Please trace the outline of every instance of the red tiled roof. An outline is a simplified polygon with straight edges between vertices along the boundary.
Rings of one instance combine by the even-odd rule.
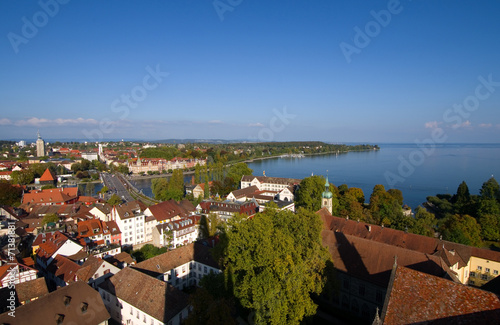
[[[37,190],[29,192],[24,194],[22,200],[23,204],[30,203],[41,203],[45,204],[48,203],[52,204],[59,203],[68,203],[73,200],[76,200],[78,195],[77,193],[78,189],[76,188],[61,188],[51,189]]]
[[[53,259],[47,268],[47,272],[54,274],[56,278],[57,277],[63,280],[64,282],[69,283],[73,282],[78,281],[77,272],[83,267],[72,261],[66,257],[61,255],[56,255]]]
[[[391,282],[382,314],[383,325],[400,324],[500,324],[500,300],[495,294],[453,282],[401,266],[397,266],[391,277]]]
[[[51,172],[49,168],[48,167],[40,178],[41,183],[42,182],[47,181],[54,181],[56,180],[56,176]]]

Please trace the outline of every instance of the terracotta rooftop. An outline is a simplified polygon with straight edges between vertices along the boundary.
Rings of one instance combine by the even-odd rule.
[[[252,194],[256,194],[259,190],[257,186],[253,185],[242,189],[235,190],[231,192],[236,199],[242,198]]]
[[[73,200],[76,200],[78,196],[78,188],[74,187],[72,188],[58,188],[54,189],[34,190],[24,194],[22,200],[22,204],[31,203],[29,204],[38,203],[48,204],[63,203],[67,203]]]
[[[128,303],[147,314],[165,323],[166,323],[181,311],[188,305],[188,295],[167,283],[147,275],[131,268],[127,267],[117,273],[104,281],[100,286],[103,289]]]
[[[0,324],[55,324],[59,321],[63,324],[100,324],[109,319],[110,317],[98,292],[93,289],[85,283],[79,281],[59,289],[23,306],[16,307],[15,318],[6,313],[0,314]]]
[[[123,263],[125,263],[128,265],[135,263],[134,259],[131,256],[131,255],[125,252],[122,252],[115,255],[111,256],[105,258],[106,261],[116,266],[118,266]]]
[[[200,244],[191,243],[146,260],[135,265],[132,267],[155,277],[165,273],[176,267],[187,263],[191,261],[195,261],[215,268],[220,268],[212,257],[210,248]]]
[[[77,273],[82,267],[68,258],[61,255],[58,255],[53,258],[52,262],[47,266],[47,272],[52,273],[56,277],[62,279],[65,283],[70,283],[74,282],[78,280]]]
[[[49,181],[53,182],[54,181],[57,179],[55,175],[51,172],[49,168],[47,168],[40,178],[40,182],[44,182]]]
[[[118,205],[113,207],[116,208],[116,211],[121,219],[125,219],[132,218],[136,216],[136,214],[142,213],[148,208],[145,204],[140,201],[136,200],[137,201],[133,201]]]
[[[78,270],[76,274],[79,280],[86,282],[88,282],[93,276],[99,268],[104,262],[102,259],[94,257],[95,256],[89,256],[87,260],[81,265],[83,267],[79,270]]]
[[[397,266],[392,274],[390,284],[381,317],[384,325],[400,324],[500,324],[500,300],[495,294],[453,282],[401,266]]]

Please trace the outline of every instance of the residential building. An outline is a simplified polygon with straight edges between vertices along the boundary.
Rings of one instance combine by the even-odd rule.
[[[180,290],[190,286],[197,286],[202,277],[210,273],[219,273],[220,269],[211,254],[211,248],[197,243],[191,243],[154,257],[134,265],[133,268],[138,270],[158,279],[166,282]]]
[[[121,324],[173,325],[180,325],[183,320],[187,318],[189,310],[188,299],[188,295],[169,284],[131,268],[127,267],[122,270],[99,285],[98,290],[107,309],[113,320]]]
[[[259,205],[254,198],[252,200],[244,202],[221,201],[207,200],[201,202],[196,208],[197,214],[206,214],[213,213],[217,214],[220,219],[224,221],[228,220],[237,213],[245,214],[250,217],[257,213],[259,209]]]
[[[160,158],[135,158],[128,160],[128,167],[130,172],[135,173],[160,172],[158,173],[166,172],[170,170],[194,168],[197,164],[203,167],[206,163],[206,159],[195,159],[175,157],[171,160]]]
[[[241,189],[243,189],[252,186],[257,186],[258,189],[262,191],[274,191],[278,192],[278,199],[284,201],[294,201],[294,194],[295,190],[301,181],[300,179],[284,178],[261,176],[243,175],[240,184]]]
[[[83,281],[87,283],[96,289],[98,285],[102,283],[106,279],[120,271],[120,269],[107,261],[93,256],[89,256],[85,262],[81,265],[81,269],[79,269],[76,273],[78,280]]]
[[[101,325],[107,324],[110,317],[100,296],[99,293],[83,282],[79,281],[47,294],[33,301],[22,306],[17,307],[13,313],[7,312],[0,315],[0,323],[5,324],[39,324],[43,323],[52,324],[78,324]]]
[[[115,221],[121,231],[122,245],[134,245],[146,242],[145,225],[145,221],[146,217],[144,212],[148,207],[140,201],[134,201],[126,203],[117,206],[113,206],[111,213],[111,220]]]
[[[7,287],[12,284],[16,285],[22,283],[34,280],[37,278],[37,270],[33,268],[17,262],[2,262],[2,265],[0,267],[0,288]]]
[[[40,178],[39,180],[39,184],[44,185],[49,185],[56,186],[57,184],[57,178],[55,174],[48,168],[47,168]]]

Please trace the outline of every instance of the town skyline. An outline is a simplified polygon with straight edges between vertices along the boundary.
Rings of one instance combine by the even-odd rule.
[[[0,8],[1,25],[0,61],[3,77],[0,81],[0,139],[34,139],[37,128],[45,139],[84,139],[88,141],[186,139],[218,139],[256,141],[286,141],[315,140],[331,142],[411,143],[431,137],[434,132],[444,132],[447,143],[483,143],[495,141],[500,134],[500,69],[496,62],[500,49],[500,41],[493,36],[500,30],[500,23],[495,15],[500,5],[495,1],[476,2],[383,1],[369,2],[357,1],[339,4],[322,1],[317,2],[277,3],[234,1],[141,4],[128,2],[84,3],[46,0],[32,3],[1,3]]]

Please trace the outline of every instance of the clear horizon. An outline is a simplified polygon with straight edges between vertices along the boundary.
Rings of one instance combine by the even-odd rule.
[[[490,0],[481,2],[465,1],[355,1],[336,3],[324,0],[269,3],[264,1],[175,2],[87,1],[42,0],[33,2],[1,2],[0,51],[0,138],[18,140],[35,138],[38,128],[44,139],[85,139],[92,141],[121,138],[148,141],[163,139],[233,139],[251,141],[318,141],[348,143],[411,143],[431,139],[436,143],[489,143],[500,138],[500,39],[496,36],[500,30],[499,1]]]

